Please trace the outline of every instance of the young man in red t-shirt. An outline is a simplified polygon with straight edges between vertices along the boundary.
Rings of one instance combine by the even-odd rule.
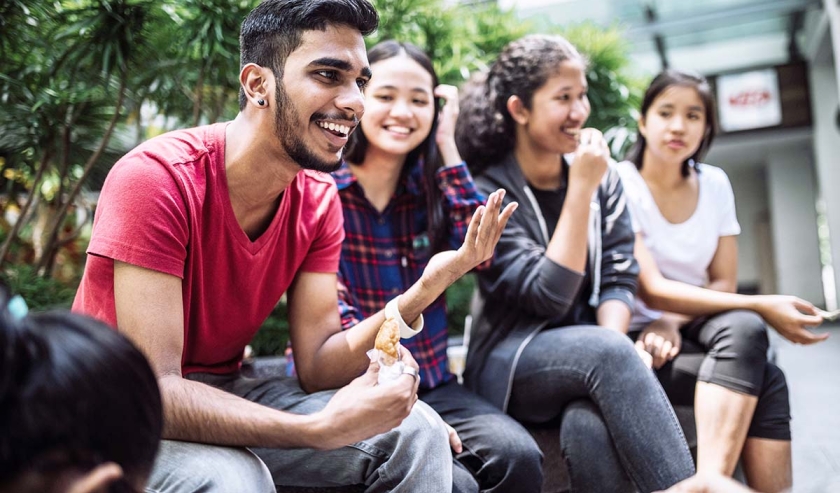
[[[387,386],[376,385],[378,365],[367,360],[364,336],[351,330],[342,332],[337,307],[336,275],[343,234],[341,208],[333,181],[326,173],[338,167],[346,141],[364,111],[362,89],[370,74],[362,36],[375,30],[379,18],[367,0],[266,0],[246,17],[241,31],[240,112],[234,121],[164,134],[134,149],[114,166],[103,187],[88,253],[89,259],[73,309],[107,321],[135,342],[149,359],[159,379],[165,412],[164,442],[149,484],[154,491],[194,491],[211,485],[214,491],[274,491],[275,484],[322,486],[366,484],[369,491],[450,491],[453,476],[448,442],[458,443],[435,414],[417,402],[416,364],[407,351],[400,353],[409,373]],[[463,274],[489,257],[513,208],[500,212],[501,194],[494,194],[476,213],[461,249],[442,253],[420,280],[390,307],[406,321],[416,321],[422,310]],[[285,291],[288,295],[288,310],[299,378],[246,379],[238,373],[243,349]]]

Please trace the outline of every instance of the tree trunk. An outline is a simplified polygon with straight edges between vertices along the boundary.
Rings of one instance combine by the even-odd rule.
[[[201,107],[203,103],[203,82],[205,70],[205,66],[202,65],[199,72],[196,84],[195,95],[193,110],[193,126],[198,126],[200,120],[201,114]]]
[[[62,132],[62,156],[61,165],[59,171],[59,187],[56,196],[60,199],[64,194],[66,180],[69,168],[71,137],[71,130],[75,123],[75,118],[73,109],[71,105],[71,114]]]
[[[128,75],[124,72],[121,77],[120,86],[114,114],[99,146],[85,164],[82,175],[79,179],[67,198],[61,205],[56,214],[55,220],[51,227],[48,240],[45,245],[43,254],[37,264],[37,271],[44,276],[51,271],[58,249],[60,232],[69,207],[74,202],[97,160],[105,150],[114,129],[120,117],[126,90]]]
[[[13,226],[6,239],[0,248],[0,269],[4,265],[11,246],[17,238],[20,231],[25,222],[28,213],[37,196],[37,191],[40,186],[45,171],[48,166],[52,153],[50,148],[46,149],[38,166],[31,190],[21,210],[17,220]]]

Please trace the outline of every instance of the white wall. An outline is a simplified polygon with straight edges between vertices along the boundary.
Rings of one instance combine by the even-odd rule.
[[[840,286],[840,132],[835,119],[838,109],[838,87],[833,63],[824,63],[811,66],[810,77],[813,121],[814,119],[813,135],[816,164],[816,175],[819,185],[819,191],[826,205],[826,211],[831,239],[831,253],[835,276],[835,285]]]
[[[819,261],[816,223],[815,194],[816,189],[813,160],[810,147],[795,146],[777,150],[767,156],[767,178],[772,234],[775,252],[776,284],[779,293],[795,295],[819,305],[824,305],[821,276],[821,269]]]
[[[771,238],[762,238],[763,232],[767,230],[769,219],[767,188],[764,166],[732,166],[720,165],[728,174],[734,190],[737,216],[742,231],[738,238],[738,285],[757,285],[766,293],[772,290],[772,286],[767,286],[762,277],[762,268],[770,271],[766,273],[774,277],[775,268],[772,264],[768,266],[762,266],[762,251],[767,248],[765,241]]]

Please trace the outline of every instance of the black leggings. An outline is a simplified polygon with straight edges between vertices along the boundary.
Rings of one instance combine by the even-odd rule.
[[[766,325],[756,313],[744,310],[735,310],[709,317],[700,317],[681,327],[682,348],[678,356],[657,371],[657,375],[672,404],[693,406],[697,380],[712,383],[737,392],[757,396],[758,402],[747,436],[751,437],[782,440],[790,440],[790,411],[787,385],[783,372],[775,365],[767,360],[768,340]]]

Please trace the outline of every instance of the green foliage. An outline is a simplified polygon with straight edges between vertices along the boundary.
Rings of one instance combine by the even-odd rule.
[[[287,313],[286,300],[284,296],[269,316],[251,342],[251,346],[255,356],[282,355],[286,349],[289,338],[289,327]]]
[[[37,269],[49,276],[60,249],[73,241],[74,232],[61,238],[67,213],[75,203],[85,179],[106,149],[112,132],[120,119],[125,99],[131,84],[130,73],[141,61],[149,59],[148,39],[152,32],[147,24],[156,20],[154,3],[150,0],[92,0],[43,3],[29,8],[22,3],[13,2],[7,13],[9,26],[31,26],[27,29],[14,28],[16,39],[2,42],[11,49],[4,53],[0,71],[0,100],[5,106],[0,118],[0,156],[5,157],[5,169],[14,171],[13,176],[30,175],[32,181],[12,183],[4,187],[12,193],[3,202],[3,207],[22,210],[0,250],[0,263],[4,262],[19,234],[28,230],[25,222],[35,220],[34,214],[26,214],[39,200],[52,215],[42,239],[24,237],[23,241],[44,245],[35,249]]]
[[[495,3],[472,5],[456,5],[440,0],[374,0],[380,15],[380,26],[377,32],[366,41],[371,46],[382,40],[393,39],[412,43],[424,49],[431,57],[441,82],[456,85],[466,80],[471,72],[485,68],[505,44],[529,32],[530,24],[516,20],[512,11],[500,9]]]
[[[0,156],[4,168],[0,181],[0,211],[12,210],[19,220],[9,225],[0,249],[0,263],[23,261],[14,252],[34,252],[33,261],[42,275],[53,276],[62,250],[72,243],[84,224],[65,230],[67,214],[82,203],[77,199],[91,176],[98,185],[115,159],[132,147],[167,128],[145,127],[151,117],[140,118],[140,108],[155,110],[171,125],[185,126],[232,116],[236,113],[239,23],[259,0],[165,0],[69,0],[37,3],[14,0],[0,4],[0,22],[4,28],[0,43]],[[51,215],[36,237],[30,223],[39,220],[32,212],[40,202]]]
[[[601,130],[610,142],[613,156],[621,157],[632,142],[637,126],[638,113],[646,82],[630,75],[629,65],[630,61],[626,43],[619,28],[613,27],[605,29],[589,22],[556,28],[556,32],[570,41],[588,59],[589,65],[587,75],[589,86],[588,94],[592,109],[587,125]]]
[[[448,311],[447,316],[449,332],[450,336],[455,335],[462,335],[464,332],[464,324],[466,317],[469,313],[469,307],[471,298],[476,285],[475,274],[469,273],[457,281],[446,291],[447,309]]]
[[[0,272],[0,280],[10,288],[11,292],[22,296],[31,310],[42,310],[54,308],[70,309],[78,285],[63,282],[56,279],[40,276],[32,266],[22,265],[8,266],[4,271]]]

